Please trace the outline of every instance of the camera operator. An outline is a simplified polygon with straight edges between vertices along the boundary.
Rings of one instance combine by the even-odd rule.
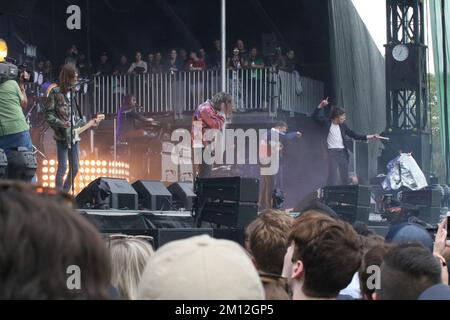
[[[30,151],[32,151],[32,143],[28,125],[24,115],[23,109],[26,108],[28,103],[24,83],[29,80],[30,76],[27,71],[21,71],[19,79],[19,83],[14,80],[8,80],[0,84],[0,148],[4,149],[7,155],[13,150],[16,150],[20,147],[24,147]]]

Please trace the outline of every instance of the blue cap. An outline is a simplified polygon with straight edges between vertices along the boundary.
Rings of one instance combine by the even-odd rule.
[[[416,224],[412,223],[403,223],[398,225],[392,226],[385,238],[386,242],[391,243],[398,244],[415,242],[419,242],[427,248],[432,252],[433,250],[433,240],[431,236],[426,229]]]
[[[450,300],[450,286],[441,284],[430,287],[426,290],[419,296],[418,300]]]

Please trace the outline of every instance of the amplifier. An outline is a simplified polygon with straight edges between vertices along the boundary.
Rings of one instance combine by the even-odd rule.
[[[418,191],[406,191],[402,192],[401,202],[408,204],[427,207],[441,207],[442,193],[438,190],[420,190]]]
[[[258,205],[255,203],[206,203],[203,210],[201,214],[200,221],[207,222],[238,229],[244,228],[256,218],[258,213]]]
[[[323,189],[323,198],[324,202],[328,205],[333,203],[350,205],[357,206],[370,207],[371,201],[371,188],[367,186],[328,186]]]
[[[257,203],[259,199],[259,180],[253,178],[231,177],[224,178],[216,178],[198,179],[196,183],[196,193],[199,198],[207,198],[241,202],[250,202]]]
[[[351,224],[358,221],[368,224],[369,222],[370,212],[372,211],[370,207],[366,207],[349,205],[330,205],[330,208],[334,210],[339,217],[343,220]]]

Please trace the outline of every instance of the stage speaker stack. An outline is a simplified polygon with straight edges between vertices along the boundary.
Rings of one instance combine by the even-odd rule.
[[[137,210],[138,206],[138,194],[127,181],[123,179],[105,178],[99,178],[92,182],[84,189],[80,192],[76,198],[76,202],[79,209],[101,209],[106,210],[110,209],[127,210]]]
[[[197,205],[197,218],[199,222],[207,222],[230,228],[243,229],[257,217],[259,192],[259,180],[253,178],[231,177],[222,178],[198,179],[196,183]]]
[[[132,186],[138,195],[139,201],[139,210],[146,210],[167,211],[172,210],[172,195],[162,182],[158,181],[143,180],[139,180],[132,184]]]
[[[440,221],[441,208],[442,194],[439,190],[434,189],[434,190],[403,191],[401,197],[401,202],[407,204],[416,206],[419,210],[419,219],[430,224],[438,224]]]
[[[174,206],[177,209],[192,210],[193,206],[196,196],[194,190],[193,183],[189,182],[184,182],[180,183],[178,182],[168,186],[168,190],[172,195]]]
[[[323,189],[323,199],[324,203],[336,212],[340,217],[342,219],[352,224],[357,221],[359,221],[368,224],[371,210],[371,189],[367,186],[328,186]]]

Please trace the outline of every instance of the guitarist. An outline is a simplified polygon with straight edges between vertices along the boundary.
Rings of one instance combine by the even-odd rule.
[[[63,185],[63,178],[67,170],[67,160],[71,169],[72,167],[74,180],[79,170],[79,162],[80,148],[79,144],[80,140],[77,130],[71,130],[71,121],[70,117],[71,113],[70,97],[73,88],[77,82],[78,73],[75,67],[69,63],[63,66],[59,76],[59,86],[52,89],[49,95],[45,109],[45,116],[47,122],[54,132],[54,139],[56,140],[58,165],[55,184],[57,189],[61,189],[65,192],[69,192],[72,184],[71,178],[73,174],[69,171]],[[82,116],[78,107],[72,110],[73,123],[75,124],[75,129],[86,124],[86,122]],[[97,120],[90,120],[90,126],[98,126]],[[70,142],[71,137],[73,137],[73,146]]]

